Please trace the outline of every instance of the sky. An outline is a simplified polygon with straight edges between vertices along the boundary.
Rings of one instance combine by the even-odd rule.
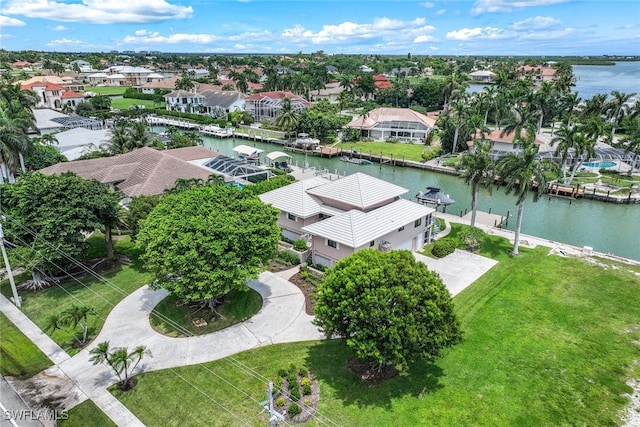
[[[70,52],[148,51],[210,53],[310,53],[322,51],[327,54],[472,55],[640,55],[640,0],[609,1],[577,0],[450,0],[434,1],[304,0],[286,1],[264,0],[0,0],[0,48],[12,51],[23,50]]]

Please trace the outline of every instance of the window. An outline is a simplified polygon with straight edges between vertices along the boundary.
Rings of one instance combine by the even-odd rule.
[[[398,231],[399,232],[403,231],[405,227],[403,226],[399,228]]]
[[[338,243],[332,240],[328,239],[327,240],[327,245],[330,247],[337,249],[338,247]]]
[[[375,245],[375,241],[371,241],[369,245],[369,247],[373,247]]]
[[[288,213],[287,216],[288,219],[293,221],[297,221],[297,217],[294,215],[290,213]]]
[[[419,227],[422,223],[422,218],[415,220],[414,223],[414,227]]]

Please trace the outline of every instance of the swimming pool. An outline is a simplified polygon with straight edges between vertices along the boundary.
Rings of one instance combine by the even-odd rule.
[[[616,166],[616,162],[606,161],[601,161],[599,162],[588,162],[582,163],[582,166],[592,168],[610,168]]]

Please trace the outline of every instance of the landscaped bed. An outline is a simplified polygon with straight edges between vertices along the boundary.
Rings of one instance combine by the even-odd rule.
[[[497,259],[500,263],[454,299],[465,333],[465,341],[450,350],[434,364],[422,361],[412,364],[408,376],[394,378],[373,386],[359,379],[348,366],[352,354],[341,339],[268,346],[206,364],[142,374],[135,392],[117,395],[146,425],[235,425],[241,421],[253,425],[265,425],[266,416],[259,405],[266,393],[265,378],[273,378],[282,367],[292,363],[310,369],[318,381],[321,397],[316,417],[325,417],[339,425],[359,426],[396,425],[488,426],[503,425],[618,425],[629,399],[623,396],[632,390],[625,381],[640,374],[640,368],[637,364],[640,334],[640,303],[639,268],[622,265],[606,268],[583,259],[550,255],[548,248],[525,249],[518,258],[507,255],[512,246],[504,239],[490,235],[478,250],[481,254]],[[312,419],[309,425],[321,425],[319,421]]]

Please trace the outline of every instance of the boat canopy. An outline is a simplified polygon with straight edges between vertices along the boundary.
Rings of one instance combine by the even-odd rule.
[[[281,157],[285,157],[289,159],[291,159],[291,156],[283,152],[279,151],[275,151],[270,153],[266,155],[266,157],[271,160],[274,160]]]
[[[246,156],[258,155],[265,151],[254,147],[253,147],[246,145],[239,145],[235,147],[234,146],[233,151]]]

